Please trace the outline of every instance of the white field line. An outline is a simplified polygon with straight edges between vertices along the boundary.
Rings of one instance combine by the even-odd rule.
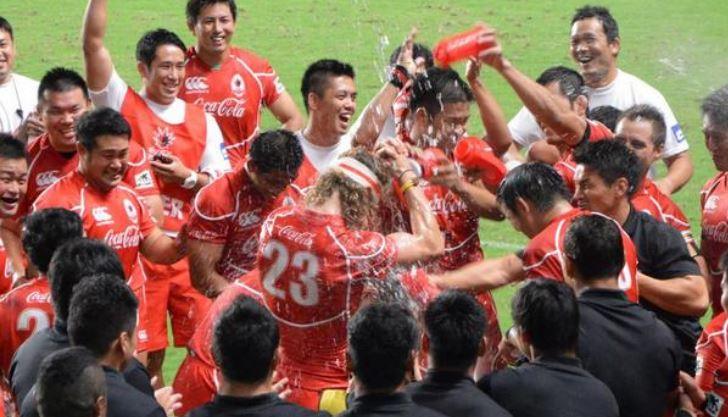
[[[506,242],[499,241],[481,240],[481,247],[485,248],[489,247],[508,250],[519,250],[524,248],[524,245],[517,244]]]

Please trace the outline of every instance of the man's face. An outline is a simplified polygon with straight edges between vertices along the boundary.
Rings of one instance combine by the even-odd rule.
[[[25,196],[27,189],[27,175],[28,167],[25,158],[13,159],[0,158],[0,218],[10,217],[16,214],[19,204]]]
[[[144,79],[146,92],[151,100],[161,104],[171,104],[177,96],[183,79],[185,75],[185,52],[178,47],[170,44],[158,46],[154,59],[149,67],[139,62],[139,69]]]
[[[703,119],[703,131],[705,139],[706,147],[710,153],[717,171],[728,171],[728,130],[722,129],[710,120],[709,116],[705,115]]]
[[[76,142],[75,125],[78,120],[90,107],[90,103],[84,95],[83,91],[79,88],[75,88],[71,90],[62,92],[44,91],[43,98],[39,104],[40,115],[46,131],[50,137],[50,142],[54,149],[60,152],[74,152],[76,149]]]
[[[219,2],[203,7],[197,20],[191,28],[197,40],[198,48],[210,53],[221,53],[225,51],[230,47],[236,26],[233,16],[228,4],[224,2]]]
[[[16,51],[13,40],[8,32],[0,29],[0,84],[5,82],[12,71],[14,64]]]
[[[573,24],[571,31],[571,42],[570,50],[572,57],[579,67],[581,73],[585,80],[587,85],[592,86],[597,86],[608,74],[610,70],[616,66],[616,58],[619,51],[620,43],[615,39],[611,44],[608,40],[602,24],[597,18],[587,18],[578,21]]]
[[[455,103],[447,103],[442,105],[442,111],[433,118],[432,123],[433,132],[437,141],[437,147],[443,150],[448,155],[452,153],[459,139],[463,137],[467,130],[467,124],[470,113],[470,102],[457,102]]]
[[[311,110],[323,116],[320,120],[326,125],[325,130],[341,135],[346,133],[356,110],[356,103],[357,93],[355,83],[351,77],[345,76],[338,76],[334,77],[329,77],[327,85],[322,96],[319,97],[314,93],[315,98]]]
[[[612,185],[608,185],[597,172],[583,165],[578,164],[574,178],[576,186],[575,197],[580,208],[608,215],[614,211],[624,197],[618,190],[619,180],[614,182]]]
[[[617,125],[615,139],[625,144],[639,159],[642,166],[642,174],[646,174],[652,164],[660,158],[661,149],[655,147],[653,140],[653,132],[652,123],[647,120],[632,120],[624,119]]]
[[[107,135],[103,135],[96,138],[96,147],[90,151],[86,150],[83,146],[79,145],[78,148],[83,166],[86,180],[103,192],[107,192],[120,183],[126,171],[128,162],[129,138],[123,136]]]
[[[529,238],[532,238],[538,234],[541,230],[537,230],[538,228],[535,224],[533,215],[517,208],[513,211],[509,209],[503,204],[499,204],[501,212],[503,212],[506,218],[516,230],[522,233]]]

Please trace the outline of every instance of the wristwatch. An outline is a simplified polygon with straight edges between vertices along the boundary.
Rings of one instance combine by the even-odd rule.
[[[198,180],[198,176],[197,172],[193,171],[190,171],[190,175],[186,178],[185,179],[181,185],[183,187],[181,188],[190,189],[194,188],[197,184]]]

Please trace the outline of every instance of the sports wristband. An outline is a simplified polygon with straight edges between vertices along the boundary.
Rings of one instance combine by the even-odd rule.
[[[401,191],[403,195],[409,190],[414,187],[415,187],[415,183],[413,181],[409,180],[408,179],[401,187]]]
[[[410,78],[408,72],[406,68],[400,65],[395,65],[391,70],[389,76],[389,82],[400,90],[406,85]]]
[[[197,172],[193,171],[189,171],[191,172],[189,176],[185,179],[181,185],[183,189],[190,189],[194,188],[197,184],[198,180],[198,176]]]
[[[414,170],[408,168],[408,169],[403,170],[398,176],[398,179],[401,183],[402,178],[407,172],[411,172],[411,173],[415,174]]]

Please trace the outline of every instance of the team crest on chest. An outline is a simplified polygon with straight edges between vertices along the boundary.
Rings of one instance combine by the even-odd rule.
[[[131,221],[136,222],[138,221],[138,215],[137,210],[133,203],[128,199],[124,199],[123,201],[123,205],[126,213],[128,217]]]
[[[158,149],[166,149],[170,147],[174,143],[175,139],[175,135],[168,127],[164,126],[165,127],[157,127],[155,131],[153,136],[153,140],[155,145]]]
[[[704,211],[709,212],[711,212],[717,209],[718,207],[719,200],[719,196],[710,196],[705,203],[704,207]]]
[[[243,78],[240,74],[235,74],[231,79],[230,88],[233,94],[237,97],[242,97],[245,93],[245,84]]]

